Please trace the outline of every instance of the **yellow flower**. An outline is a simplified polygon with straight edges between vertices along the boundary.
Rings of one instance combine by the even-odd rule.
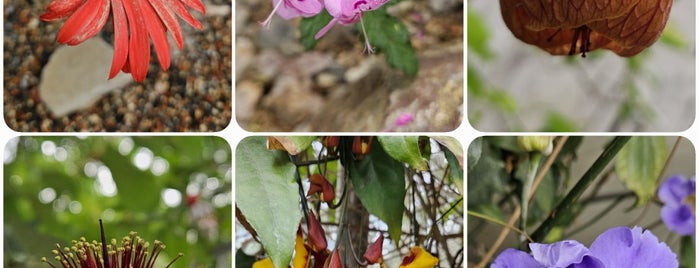
[[[274,268],[273,262],[270,260],[272,259],[268,257],[253,263],[252,268]]]
[[[305,248],[304,243],[303,235],[301,227],[299,227],[296,238],[295,247],[295,254],[293,260],[293,268],[305,268],[308,266],[309,256],[309,251]]]
[[[439,259],[433,256],[421,247],[417,246],[411,249],[408,255],[404,257],[402,262],[399,268],[432,268],[439,263]]]

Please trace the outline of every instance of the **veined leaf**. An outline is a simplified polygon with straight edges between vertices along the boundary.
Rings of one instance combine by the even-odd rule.
[[[256,231],[268,255],[276,267],[287,267],[291,260],[294,247],[296,233],[301,216],[299,205],[298,187],[293,181],[295,170],[295,166],[284,158],[286,154],[279,151],[266,150],[264,137],[249,137],[240,142],[236,151],[236,172],[235,176],[236,190],[236,205],[250,224]]]
[[[364,24],[370,43],[380,51],[385,52],[387,62],[392,66],[402,70],[406,74],[412,76],[416,75],[418,67],[418,61],[414,50],[411,44],[408,31],[404,24],[399,20],[386,12],[386,6],[370,12],[365,12],[363,15]],[[361,28],[361,23],[357,23],[357,27]]]
[[[616,173],[618,177],[625,186],[636,194],[638,199],[636,205],[640,206],[644,204],[655,195],[657,188],[656,181],[662,170],[667,156],[667,150],[664,137],[654,137],[639,136],[631,138],[628,142],[618,153],[615,168]]]
[[[315,16],[308,18],[303,18],[299,26],[300,34],[300,41],[305,49],[309,50],[315,47],[318,41],[315,39],[315,35],[326,25],[331,21],[332,17],[324,8],[320,13]]]
[[[401,233],[402,219],[404,207],[405,191],[404,167],[402,163],[390,157],[378,143],[375,138],[371,153],[367,155],[360,162],[351,162],[349,166],[350,176],[355,192],[369,212],[375,215],[388,225],[389,235],[393,241],[399,241]]]
[[[422,157],[418,144],[418,136],[381,136],[377,137],[385,152],[396,160],[409,164],[414,169],[421,171],[427,170],[428,168],[426,161]]]

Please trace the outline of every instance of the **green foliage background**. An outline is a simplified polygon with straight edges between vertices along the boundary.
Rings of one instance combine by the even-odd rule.
[[[51,250],[59,243],[64,246],[84,235],[89,240],[99,240],[98,218],[103,218],[107,239],[115,238],[119,240],[133,230],[146,241],[160,240],[167,245],[159,260],[166,263],[180,252],[186,254],[172,267],[229,267],[231,262],[231,150],[226,141],[215,137],[93,137],[87,138],[65,137],[21,137],[10,141],[5,149],[4,188],[4,267],[48,267],[39,260],[44,256],[52,260]],[[108,167],[117,189],[116,196],[105,196],[99,189],[96,178],[86,175],[86,164],[96,164]],[[156,175],[150,169],[142,170],[136,167],[132,160],[138,151],[150,150],[155,158],[166,161],[168,166],[164,173]],[[169,187],[181,193],[182,198],[180,204],[170,208],[161,200],[161,192]],[[49,188],[55,190],[55,199],[46,203],[40,201],[39,192]],[[66,204],[76,205],[78,201],[82,209],[71,211]],[[196,202],[186,196],[188,192],[197,194]],[[198,212],[202,217],[193,217]]]

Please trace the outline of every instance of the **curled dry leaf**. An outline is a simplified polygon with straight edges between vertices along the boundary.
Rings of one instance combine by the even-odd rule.
[[[506,24],[516,37],[526,43],[537,46],[554,55],[573,55],[581,52],[584,57],[586,52],[601,48],[611,50],[620,56],[629,57],[637,54],[654,43],[659,37],[668,19],[673,1],[669,0],[500,0],[501,13]]]

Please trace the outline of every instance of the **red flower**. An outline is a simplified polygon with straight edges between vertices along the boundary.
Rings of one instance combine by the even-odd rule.
[[[168,41],[166,35],[166,30],[170,33],[179,49],[183,48],[183,38],[177,16],[196,29],[202,29],[203,25],[188,12],[187,7],[195,10],[203,14],[205,10],[201,0],[53,0],[49,5],[46,12],[39,17],[45,21],[51,21],[69,17],[59,32],[57,38],[58,43],[70,45],[77,45],[97,34],[105,24],[111,12],[114,29],[114,45],[115,49],[109,79],[113,78],[120,70],[131,74],[136,82],[142,82],[145,78],[150,60],[150,51],[149,36],[153,41],[156,55],[163,70],[167,70],[170,65],[170,54]]]

